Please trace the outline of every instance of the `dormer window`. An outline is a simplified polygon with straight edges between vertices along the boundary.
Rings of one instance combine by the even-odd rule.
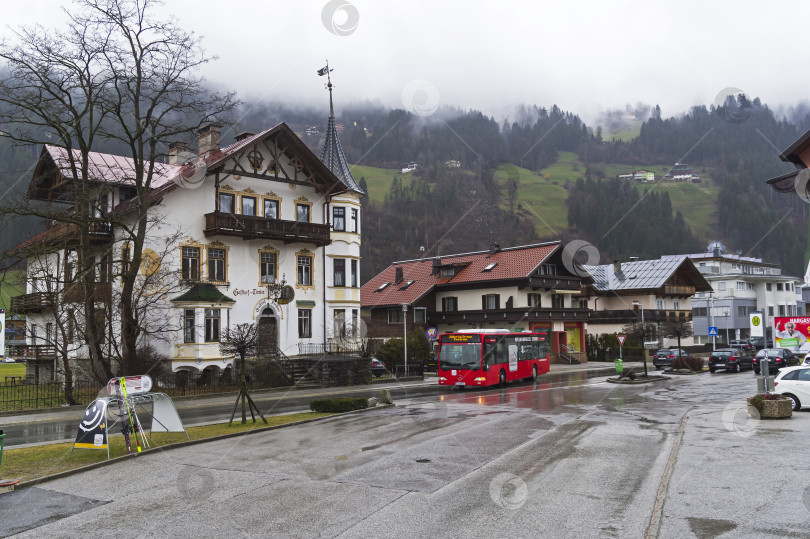
[[[455,267],[451,266],[445,266],[447,267],[442,267],[440,270],[440,276],[443,277],[451,277],[455,275]]]
[[[492,263],[488,264],[482,271],[483,272],[488,272],[490,271],[498,265],[497,261]]]
[[[386,282],[382,284],[374,291],[376,292],[380,292],[390,285],[390,283],[388,282]]]

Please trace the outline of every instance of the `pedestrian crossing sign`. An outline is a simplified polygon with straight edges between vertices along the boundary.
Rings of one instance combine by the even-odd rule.
[[[718,332],[717,327],[714,326],[710,326],[708,329],[708,336],[717,336],[718,334]]]

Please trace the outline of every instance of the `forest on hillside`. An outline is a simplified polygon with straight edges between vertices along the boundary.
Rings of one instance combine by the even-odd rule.
[[[482,249],[497,241],[503,246],[550,240],[585,239],[596,246],[605,262],[630,256],[655,257],[665,254],[696,252],[706,248],[695,237],[683,216],[673,211],[668,194],[652,191],[644,195],[605,176],[603,164],[610,163],[640,167],[679,162],[712,169],[711,180],[719,189],[715,238],[722,241],[730,251],[779,263],[788,274],[803,275],[808,208],[797,196],[775,194],[763,181],[791,169],[777,155],[810,127],[810,115],[789,120],[779,117],[764,104],[741,96],[729,99],[723,107],[698,106],[681,115],[665,118],[657,106],[643,123],[639,135],[630,141],[612,140],[585,124],[576,114],[553,107],[524,106],[517,109],[513,118],[500,121],[474,110],[441,109],[428,118],[371,104],[336,107],[342,143],[351,163],[398,169],[403,162],[416,161],[421,165],[418,174],[392,182],[385,200],[364,199],[362,275],[365,281],[394,260]],[[516,195],[516,182],[497,173],[508,163],[536,172],[554,163],[560,151],[576,153],[584,164],[581,180],[567,185],[568,228],[540,236]],[[293,109],[277,103],[246,103],[236,117],[245,119],[225,128],[222,144],[229,144],[232,136],[246,130],[256,132],[283,121],[299,133],[312,150],[319,155],[328,109]],[[3,205],[25,194],[40,148],[19,147],[0,137],[0,183],[3,187]],[[19,218],[3,222],[2,249],[8,248],[38,229],[36,223]],[[304,135],[309,126],[320,128],[320,135]],[[460,160],[461,168],[447,168],[447,160]],[[98,148],[113,153],[115,148]]]

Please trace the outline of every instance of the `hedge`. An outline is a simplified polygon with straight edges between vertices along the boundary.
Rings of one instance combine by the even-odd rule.
[[[339,413],[368,408],[368,400],[364,398],[357,398],[345,397],[340,398],[313,400],[310,404],[310,409],[315,412],[324,413]]]

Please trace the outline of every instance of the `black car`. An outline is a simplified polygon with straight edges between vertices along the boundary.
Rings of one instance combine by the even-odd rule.
[[[739,348],[724,348],[713,351],[709,358],[709,369],[711,373],[721,369],[734,371],[735,372],[740,372],[745,369],[750,369],[755,368],[752,355],[748,352]]]
[[[747,340],[756,350],[762,349],[766,346],[764,337],[753,337]]]
[[[386,373],[387,371],[385,363],[375,358],[371,358],[371,371],[374,376],[379,377]]]
[[[784,367],[796,365],[800,364],[800,359],[796,356],[789,349],[783,348],[766,348],[758,351],[754,359],[753,367],[756,374],[760,375],[760,362],[767,352],[769,363],[769,374],[774,374],[780,369]]]
[[[737,348],[748,351],[753,351],[756,347],[747,340],[731,340],[728,345],[732,348]]]
[[[673,359],[677,358],[679,354],[679,349],[659,349],[654,356],[653,361],[655,368],[660,369],[667,367],[671,367]],[[680,355],[684,357],[689,355],[687,352],[681,349],[680,351]]]

